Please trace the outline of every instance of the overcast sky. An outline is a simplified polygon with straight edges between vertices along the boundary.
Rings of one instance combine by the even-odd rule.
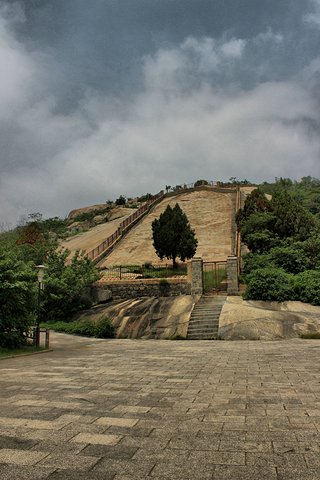
[[[227,180],[232,176],[257,182],[270,181],[280,176],[298,179],[305,175],[320,177],[320,0],[146,0],[0,0],[0,224],[16,222],[22,215],[38,211],[47,216],[65,216],[71,209],[117,198],[120,194],[131,196],[157,192],[167,184],[190,183],[200,178]]]

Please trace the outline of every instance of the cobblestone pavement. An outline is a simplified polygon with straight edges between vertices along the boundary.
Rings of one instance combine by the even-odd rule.
[[[296,340],[276,342],[164,341],[97,340],[53,334],[55,351],[49,353],[0,361],[0,480],[48,479],[52,480],[87,479],[108,480],[167,479],[196,480],[217,479],[320,480],[320,340]]]

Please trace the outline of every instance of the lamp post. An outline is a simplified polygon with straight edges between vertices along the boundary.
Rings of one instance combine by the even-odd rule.
[[[44,265],[38,265],[36,266],[37,270],[38,290],[38,303],[36,327],[36,347],[40,347],[40,317],[41,297],[41,292],[44,288],[44,278],[45,270],[48,268]]]

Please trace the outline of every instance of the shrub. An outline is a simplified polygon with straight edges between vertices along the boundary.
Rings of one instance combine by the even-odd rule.
[[[309,262],[307,256],[302,249],[297,248],[293,247],[275,247],[270,252],[270,257],[274,264],[279,268],[283,268],[286,272],[295,274],[304,271],[307,267]]]
[[[35,292],[35,273],[30,265],[20,260],[14,252],[3,250],[0,254],[0,347],[7,348],[13,348],[18,347],[26,343],[26,335],[30,327],[34,321],[35,301],[36,297]]]
[[[296,298],[303,302],[310,303],[314,305],[320,305],[320,270],[307,270],[302,272],[295,276],[295,282]]]
[[[199,179],[201,180],[197,180],[194,184],[194,187],[196,187],[204,185],[208,185],[208,181],[206,180],[205,180]]]
[[[88,259],[76,252],[69,264],[65,263],[69,252],[67,250],[60,253],[55,251],[51,251],[47,258],[47,262],[48,269],[46,273],[45,286],[42,304],[43,310],[46,314],[47,320],[58,320],[72,317],[79,310],[89,308],[90,302],[85,293],[87,288],[98,279],[99,275],[92,261]]]
[[[119,198],[116,199],[115,204],[118,206],[125,205],[126,203],[126,198],[122,195],[120,195]]]
[[[247,299],[270,301],[283,301],[295,299],[294,276],[281,269],[273,268],[261,268],[253,271],[246,277],[247,283],[247,288],[243,298]]]
[[[276,265],[271,261],[270,256],[268,253],[261,254],[253,253],[249,253],[245,255],[244,260],[243,274],[248,274],[257,269],[265,268],[266,266],[271,267],[276,267]]]
[[[104,316],[102,316],[98,321],[96,324],[96,336],[99,338],[113,338],[115,335],[114,327],[110,319]]]
[[[98,322],[88,319],[77,321],[68,322],[60,321],[52,323],[46,324],[46,326],[53,330],[60,332],[90,337],[105,338],[113,338],[115,334],[113,325],[111,321],[106,317],[101,317]]]
[[[81,320],[83,321],[73,322],[69,324],[72,331],[71,333],[77,334],[79,335],[91,337],[95,337],[96,335],[96,327],[95,323],[90,320]]]

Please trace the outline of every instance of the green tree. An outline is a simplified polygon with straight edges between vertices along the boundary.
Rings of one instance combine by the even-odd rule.
[[[158,256],[161,260],[165,258],[172,259],[174,268],[176,266],[176,259],[177,257],[184,261],[193,257],[195,254],[198,242],[195,236],[195,232],[190,225],[187,217],[180,207],[178,202],[173,209],[169,204],[165,210],[160,216],[160,217],[152,222],[153,242],[154,247]]]
[[[120,195],[119,198],[116,199],[115,204],[118,206],[125,205],[126,203],[126,197],[122,195]]]
[[[291,237],[295,238],[297,240],[304,240],[308,238],[316,226],[316,221],[310,212],[309,212],[285,190],[279,190],[273,194],[271,202],[272,213],[276,218],[274,225],[274,231],[280,238]]]
[[[56,250],[52,250],[47,257],[46,264],[48,268],[46,273],[45,282],[45,288],[43,292],[42,307],[46,317],[42,320],[70,320],[73,315],[78,311],[92,305],[86,290],[100,277],[92,261],[76,252],[71,261],[66,261],[70,251],[57,252]]]
[[[17,347],[26,343],[26,334],[34,320],[35,302],[35,272],[30,264],[24,262],[19,259],[15,252],[3,248],[0,254],[0,347],[13,348]]]

